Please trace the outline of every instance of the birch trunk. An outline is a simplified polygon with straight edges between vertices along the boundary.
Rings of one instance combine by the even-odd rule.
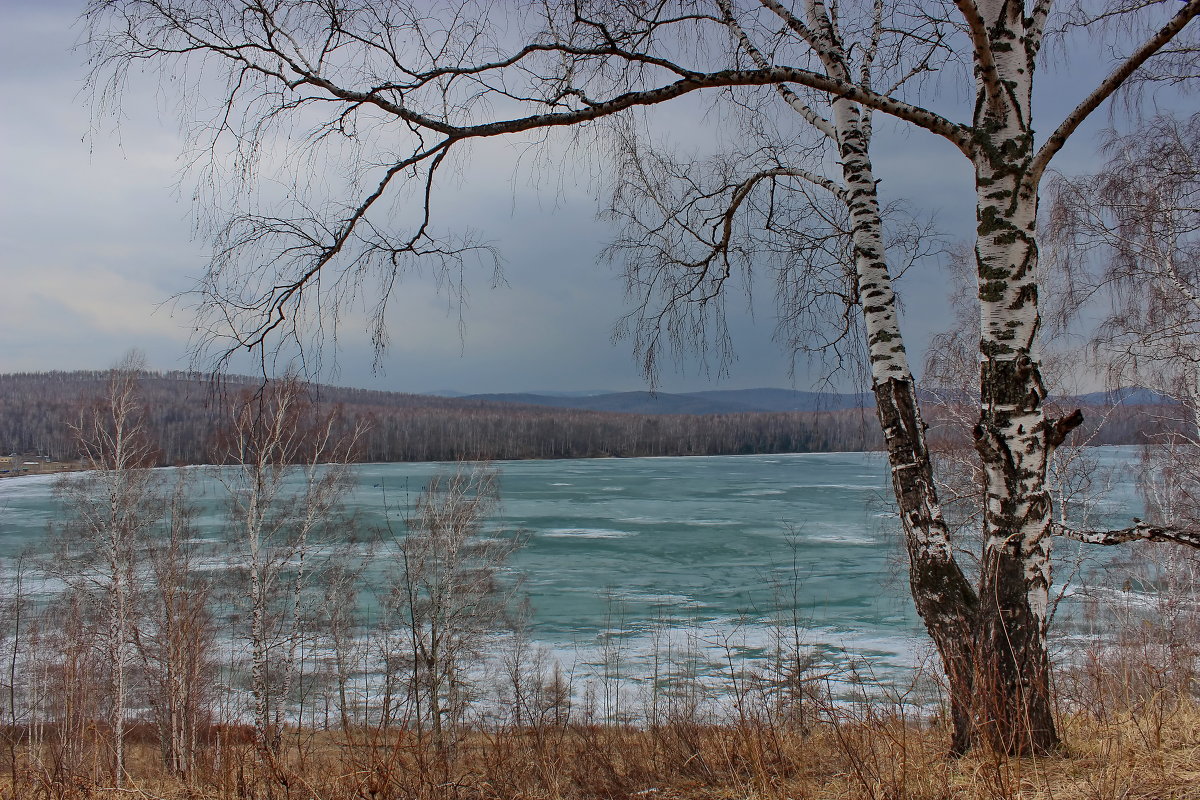
[[[108,635],[111,703],[110,710],[110,723],[112,731],[113,755],[113,786],[118,789],[123,788],[125,772],[125,730],[127,645],[129,629],[128,591],[120,571],[123,565],[114,562],[114,571],[118,571],[112,590],[109,606]]]
[[[1046,642],[1046,621],[1051,570],[1050,547],[1051,503],[1044,485],[1053,444],[1042,404],[1046,395],[1035,345],[1039,324],[1036,241],[1037,181],[1031,168],[1035,152],[1030,117],[1036,33],[1026,29],[1022,5],[990,0],[978,3],[985,42],[977,46],[974,162],[977,192],[977,233],[976,254],[981,321],[980,360],[980,416],[974,434],[985,477],[984,540],[980,579],[980,605],[975,636],[978,733],[996,750],[1013,753],[1045,753],[1059,744],[1052,710]]]
[[[897,320],[895,298],[885,256],[878,199],[860,111],[848,102],[838,101],[837,126],[849,207],[853,221],[854,254],[859,296],[867,331],[868,351],[876,408],[887,450],[892,481],[910,562],[910,588],[917,610],[935,644],[948,679],[953,730],[952,751],[962,754],[970,747],[971,737],[972,664],[970,655],[971,627],[977,604],[975,593],[954,558],[938,498],[915,387]]]
[[[953,753],[965,753],[972,740],[971,710],[972,670],[969,636],[977,604],[975,593],[954,558],[938,498],[915,387],[898,322],[896,299],[887,263],[878,193],[870,155],[871,126],[870,111],[843,97],[832,102],[833,123],[842,169],[845,201],[851,217],[857,295],[865,324],[873,394],[888,454],[891,475],[910,562],[910,589],[917,609],[937,649],[949,682]],[[818,0],[807,3],[810,41],[830,76],[847,84],[854,81],[835,16]],[[867,64],[877,56],[873,49],[865,55]],[[862,70],[865,81],[870,69]]]
[[[271,717],[269,665],[267,659],[266,612],[260,565],[252,564],[250,572],[250,593],[253,599],[250,626],[252,696],[254,703],[255,740],[261,756],[266,758],[275,752],[275,738],[272,731]]]
[[[126,670],[129,660],[129,644],[131,637],[130,582],[135,548],[131,539],[135,534],[136,522],[131,518],[136,511],[126,505],[141,498],[135,482],[127,472],[130,468],[126,424],[123,414],[115,414],[114,457],[113,469],[107,476],[110,494],[110,506],[107,577],[111,580],[107,601],[107,654],[111,695],[109,712],[113,752],[113,786],[119,790],[124,786],[125,761]]]
[[[271,646],[269,629],[270,595],[275,566],[269,542],[264,541],[267,533],[266,510],[275,489],[271,476],[271,467],[260,451],[240,466],[248,477],[245,495],[234,502],[241,503],[239,524],[247,571],[246,597],[250,607],[248,636],[250,648],[251,686],[255,740],[260,757],[268,761],[277,751],[277,734],[272,723],[272,678],[269,657]],[[233,489],[230,496],[239,498],[237,491]]]

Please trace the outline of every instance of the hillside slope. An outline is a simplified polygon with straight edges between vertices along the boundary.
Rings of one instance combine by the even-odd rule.
[[[494,401],[489,396],[444,397],[327,386],[313,387],[325,407],[337,408],[347,424],[369,422],[359,457],[369,462],[846,451],[878,448],[874,414],[857,408],[835,412],[746,413],[732,404],[726,414],[643,414]],[[69,424],[87,399],[101,394],[107,376],[101,371],[0,374],[0,451],[38,453],[67,460],[75,454]],[[256,379],[230,376],[218,387],[196,373],[146,373],[141,381],[148,422],[161,448],[161,463],[201,463],[212,460],[212,442],[226,417],[229,400],[262,384]]]
[[[602,393],[580,396],[519,393],[464,395],[460,397],[495,403],[506,403],[654,415],[834,411],[873,407],[874,402],[870,394],[858,393],[846,394],[810,392],[772,388],[736,390],[713,390],[687,393],[637,392]]]

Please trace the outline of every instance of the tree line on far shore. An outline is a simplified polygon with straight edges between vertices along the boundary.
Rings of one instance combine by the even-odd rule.
[[[344,425],[364,427],[355,459],[368,462],[383,462],[663,456],[862,451],[881,449],[882,442],[873,408],[830,411],[681,415],[647,415],[519,405],[424,395],[322,386],[314,394],[325,407],[337,408]],[[41,454],[60,460],[74,459],[76,444],[68,424],[86,398],[103,391],[109,373],[100,371],[0,374],[0,451]],[[216,387],[203,375],[179,372],[145,372],[139,376],[148,425],[157,432],[157,465],[199,464],[219,460],[211,435],[221,421],[223,396],[261,387],[261,379],[230,377]],[[1149,435],[1174,426],[1171,407],[1120,406],[1096,409],[1078,435],[1092,444],[1143,444]],[[930,421],[936,433],[941,415],[934,411]]]

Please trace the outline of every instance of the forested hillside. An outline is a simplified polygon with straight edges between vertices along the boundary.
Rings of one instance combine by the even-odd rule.
[[[874,406],[874,398],[868,393],[809,392],[789,389],[760,388],[739,390],[716,390],[685,393],[618,392],[580,395],[514,394],[488,394],[454,395],[465,399],[543,406],[653,415],[797,412],[848,410]]]
[[[606,412],[324,386],[313,388],[320,403],[339,410],[345,424],[367,423],[357,457],[364,461],[402,461],[703,455],[872,450],[881,446],[873,409],[802,412],[655,415]],[[66,460],[76,455],[69,426],[86,399],[101,393],[108,373],[100,371],[0,374],[0,451],[42,454]],[[202,375],[180,372],[143,374],[140,388],[164,465],[211,462],[213,435],[223,424],[223,397],[259,387],[259,379],[231,376],[218,387]],[[1089,409],[1082,435],[1095,444],[1140,444],[1147,431],[1159,428],[1165,407],[1157,406],[1152,416],[1139,406]],[[930,422],[936,432],[941,426],[936,415]]]
[[[468,458],[499,459],[730,454],[779,452],[854,451],[879,447],[872,411],[856,409],[825,413],[751,413],[665,416],[602,412],[324,386],[313,387],[320,403],[339,410],[346,424],[368,423],[358,455],[363,461],[417,461]],[[75,455],[69,425],[86,399],[101,393],[108,375],[104,371],[0,374],[0,451],[34,452],[65,460]],[[149,373],[142,375],[140,390],[148,413],[147,423],[159,442],[162,464],[202,463],[212,460],[212,436],[223,423],[223,397],[258,387],[258,379],[232,376],[217,386],[197,373]]]

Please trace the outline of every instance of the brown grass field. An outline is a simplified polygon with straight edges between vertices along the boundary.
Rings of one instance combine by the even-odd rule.
[[[94,763],[67,776],[57,776],[38,759],[21,758],[15,787],[8,769],[0,780],[0,796],[17,800],[118,797],[190,800],[236,798],[293,798],[307,800],[367,800],[452,798],[459,800],[626,798],[633,800],[774,800],[814,798],[937,800],[941,798],[1030,798],[1098,800],[1125,798],[1200,798],[1200,707],[1180,698],[1144,697],[1138,708],[1081,710],[1061,718],[1065,751],[1052,757],[1016,759],[978,751],[956,760],[945,756],[947,733],[940,725],[903,722],[875,708],[825,719],[804,729],[765,722],[729,725],[672,723],[650,729],[618,726],[543,726],[519,730],[463,730],[454,745],[438,748],[411,732],[290,730],[278,760],[260,758],[246,729],[225,728],[212,731],[200,763],[186,781],[171,776],[162,768],[150,729],[135,729],[131,738],[128,781],[124,789],[105,789],[102,749],[94,750]]]

